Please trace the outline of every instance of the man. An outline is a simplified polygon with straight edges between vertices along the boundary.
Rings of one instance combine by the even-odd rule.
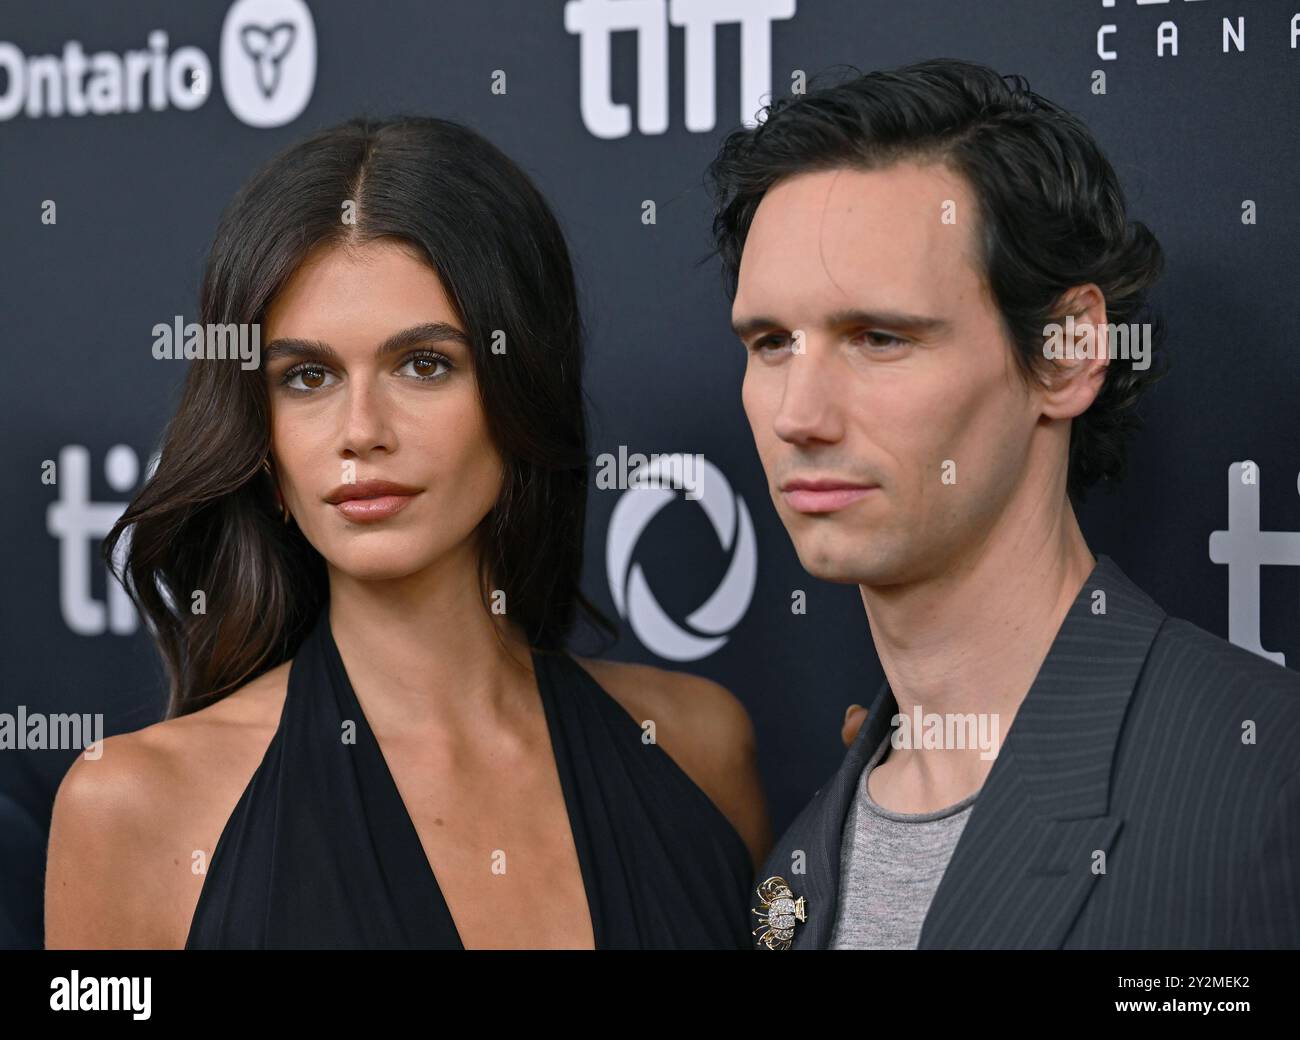
[[[857,79],[773,104],[759,126],[732,133],[710,171],[718,207],[713,228],[733,304],[733,327],[748,352],[742,396],[774,502],[805,568],[820,579],[858,584],[886,681],[840,767],[797,818],[766,860],[754,904],[757,944],[769,948],[1300,947],[1300,677],[1167,615],[1105,556],[1092,556],[1073,512],[1088,485],[1120,476],[1135,401],[1155,375],[1162,330],[1148,318],[1147,292],[1161,270],[1162,251],[1148,228],[1129,220],[1115,173],[1079,120],[985,66],[939,59]]]

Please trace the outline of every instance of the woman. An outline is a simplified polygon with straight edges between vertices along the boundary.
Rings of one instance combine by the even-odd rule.
[[[154,634],[172,679],[167,718],[139,732],[108,738],[100,760],[77,759],[56,796],[47,868],[47,947],[749,947],[748,885],[770,842],[747,714],[731,694],[711,682],[658,669],[572,658],[563,649],[579,609],[604,622],[579,591],[588,461],[581,389],[582,331],[569,255],[557,222],[528,178],[490,143],[454,122],[410,118],[380,123],[355,120],[293,146],[247,184],[224,216],[203,277],[202,323],[260,323],[261,366],[217,359],[191,361],[180,408],[166,433],[159,466],[105,541],[105,557],[124,547],[126,583]]]

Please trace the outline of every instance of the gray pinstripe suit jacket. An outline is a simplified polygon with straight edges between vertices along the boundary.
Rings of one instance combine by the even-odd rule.
[[[925,918],[918,948],[1193,948],[1300,947],[1300,676],[1166,614],[1107,557],[1099,555],[1004,740]],[[807,920],[796,924],[793,949],[828,948],[836,908],[842,828],[862,767],[888,731],[898,706],[886,683],[840,767],[780,838],[755,881],[779,874],[807,904]],[[1106,613],[1092,612],[1096,588],[1106,593]],[[792,872],[798,850],[806,854],[806,874]],[[1095,850],[1105,852],[1105,874],[1093,871]],[[1246,723],[1254,723],[1255,743],[1243,741]]]

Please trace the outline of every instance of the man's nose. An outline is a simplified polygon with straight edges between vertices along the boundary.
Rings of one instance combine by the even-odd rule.
[[[775,432],[781,439],[791,443],[818,441],[835,442],[843,437],[843,428],[839,394],[843,392],[844,376],[833,353],[807,335],[796,339],[796,349],[784,365],[785,378],[782,399],[774,424]]]

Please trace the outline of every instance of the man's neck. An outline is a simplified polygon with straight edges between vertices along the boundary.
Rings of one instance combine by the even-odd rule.
[[[942,573],[915,583],[885,587],[859,586],[876,648],[900,714],[912,718],[917,708],[924,715],[984,715],[1001,746],[1068,612],[1095,565],[1071,508],[1067,506],[1040,530],[1003,528],[1003,535],[985,542],[978,551]],[[993,756],[975,748],[938,754],[926,749],[898,749],[890,751],[891,775],[908,781],[894,791],[910,790],[910,804],[949,804],[979,787],[991,767]]]

